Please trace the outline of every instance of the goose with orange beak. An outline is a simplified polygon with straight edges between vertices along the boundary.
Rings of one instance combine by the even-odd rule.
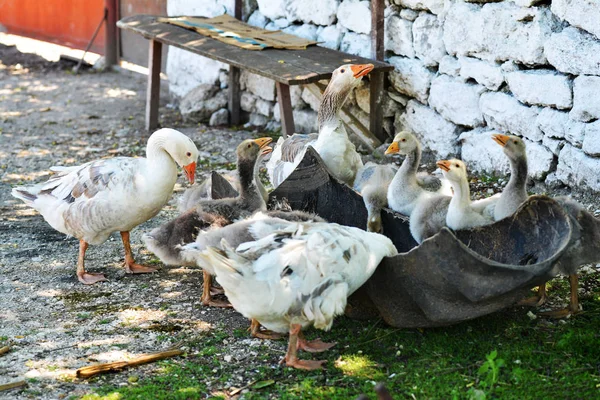
[[[406,156],[403,162],[389,185],[387,196],[389,207],[396,211],[409,217],[418,203],[436,194],[450,194],[449,185],[445,184],[437,177],[424,173],[417,173],[421,158],[421,145],[414,135],[406,131],[402,131],[395,136],[393,141],[387,149],[384,155],[392,155],[397,154]]]
[[[319,154],[332,175],[342,182],[352,186],[357,173],[363,165],[360,155],[356,151],[354,144],[350,141],[340,117],[339,112],[353,89],[357,87],[363,77],[373,70],[373,64],[367,64],[357,65],[347,64],[341,66],[334,71],[320,103],[318,115],[318,133],[306,134],[294,134],[286,139],[280,138],[267,165],[267,170],[270,180],[274,187],[279,186],[292,172],[302,159],[308,146],[312,146]]]
[[[449,204],[446,216],[446,225],[452,229],[456,230],[463,229],[468,229],[493,223],[493,218],[478,211],[473,208],[471,202],[466,166],[461,160],[453,159],[451,160],[439,160],[436,164],[442,171],[443,175],[450,183],[454,193]]]
[[[147,141],[146,158],[119,157],[94,161],[79,166],[69,167],[51,167],[58,174],[47,181],[34,186],[13,188],[12,195],[38,211],[54,229],[78,239],[80,244],[77,268],[77,277],[80,282],[87,285],[106,280],[103,274],[86,272],[84,264],[85,254],[89,244],[101,244],[115,231],[120,231],[125,251],[125,272],[133,274],[155,272],[155,268],[146,267],[135,263],[130,246],[129,231],[156,215],[170,199],[177,177],[177,165],[181,166],[190,182],[194,181],[198,151],[191,139],[176,130],[164,128],[154,132]]]
[[[237,159],[237,171],[239,182],[239,193],[237,197],[214,200],[208,199],[199,201],[190,209],[182,214],[177,218],[164,224],[143,236],[147,248],[160,258],[166,265],[190,265],[181,258],[181,245],[194,242],[199,232],[206,229],[222,227],[231,224],[236,220],[248,217],[257,211],[266,211],[266,203],[258,187],[256,174],[254,173],[258,159],[272,152],[272,148],[268,145],[273,141],[269,136],[257,139],[248,139],[241,142],[236,149]],[[211,292],[212,284],[212,276],[204,270],[204,284],[202,298],[202,304],[220,307],[229,307],[229,303],[213,299]]]

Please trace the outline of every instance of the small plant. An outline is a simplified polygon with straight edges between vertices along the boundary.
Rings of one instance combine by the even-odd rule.
[[[500,369],[506,365],[503,359],[497,358],[498,355],[496,349],[486,356],[486,360],[478,370],[478,374],[481,378],[479,384],[479,388],[471,387],[467,393],[469,400],[485,400],[492,393],[499,378]]]

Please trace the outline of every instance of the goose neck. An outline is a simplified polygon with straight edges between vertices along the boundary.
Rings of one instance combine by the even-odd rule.
[[[341,124],[339,113],[349,94],[351,89],[346,87],[341,88],[335,87],[335,83],[330,82],[324,93],[319,107],[318,116],[319,133],[325,125],[337,126]]]
[[[255,180],[255,164],[250,160],[244,160],[238,160],[238,173],[240,185],[240,197],[245,198],[253,195],[259,192]]]
[[[469,207],[470,201],[470,191],[468,181],[465,179],[461,179],[459,182],[451,181],[451,183],[454,193],[451,200],[450,207],[463,210]]]
[[[510,163],[511,175],[508,183],[506,188],[521,189],[525,190],[528,174],[528,168],[526,156],[518,156],[518,157],[509,159]]]

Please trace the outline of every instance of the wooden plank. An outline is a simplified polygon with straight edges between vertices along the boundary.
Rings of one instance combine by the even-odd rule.
[[[341,119],[349,133],[354,135],[371,151],[373,151],[382,144],[358,119],[343,107],[340,111],[340,115]],[[315,84],[310,84],[305,87],[320,100],[324,91],[326,86],[319,83]]]
[[[370,84],[370,130],[382,143],[387,139],[387,135],[383,129],[383,111],[381,106],[383,101],[384,91],[385,76],[384,72],[377,71],[369,74]],[[372,58],[379,60],[383,60],[384,54],[384,37],[385,33],[384,14],[385,5],[383,0],[373,0],[371,3],[371,32]]]
[[[145,124],[148,131],[154,131],[158,126],[158,112],[160,96],[160,79],[162,50],[162,43],[154,40],[150,40],[149,45],[149,55],[148,66],[149,70],[147,87],[146,112]]]
[[[385,32],[384,23],[384,13],[385,7],[384,0],[373,0],[371,3],[371,30],[372,58],[376,60],[383,60],[384,56],[384,36]]]
[[[295,133],[295,128],[293,116],[289,86],[279,82],[276,83],[276,84],[279,107],[280,107],[280,114],[282,129],[282,135],[284,138]]]
[[[382,72],[369,73],[370,81],[370,114],[369,112],[370,124],[369,129],[372,134],[379,139],[380,142],[385,142],[388,136],[383,129],[383,113],[382,104],[384,93],[384,73]]]
[[[242,9],[242,0],[235,0],[234,9],[234,17],[239,20],[243,20]]]
[[[240,98],[241,94],[240,85],[240,69],[236,67],[230,66],[228,81],[229,88],[228,89],[228,104],[230,119],[230,125],[236,126],[240,124]]]
[[[180,27],[164,23],[156,22],[154,16],[133,16],[119,21],[118,26],[122,29],[133,31],[147,38],[178,47],[249,71],[285,84],[305,84],[329,78],[333,70],[348,60],[355,63],[371,63],[375,65],[374,72],[392,70],[393,66],[387,63],[375,61],[337,51],[316,46],[311,46],[304,50],[288,50],[268,49],[260,51],[248,51],[198,34]]]

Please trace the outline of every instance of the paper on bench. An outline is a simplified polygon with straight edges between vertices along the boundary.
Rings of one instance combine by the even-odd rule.
[[[252,26],[240,21],[229,15],[225,14],[212,18],[190,17],[185,16],[181,17],[162,18],[158,18],[158,21],[183,27],[232,45],[251,50],[260,50],[271,47],[281,49],[288,49],[299,50],[306,49],[307,46],[316,44],[317,42],[308,40],[279,31],[271,31]]]

